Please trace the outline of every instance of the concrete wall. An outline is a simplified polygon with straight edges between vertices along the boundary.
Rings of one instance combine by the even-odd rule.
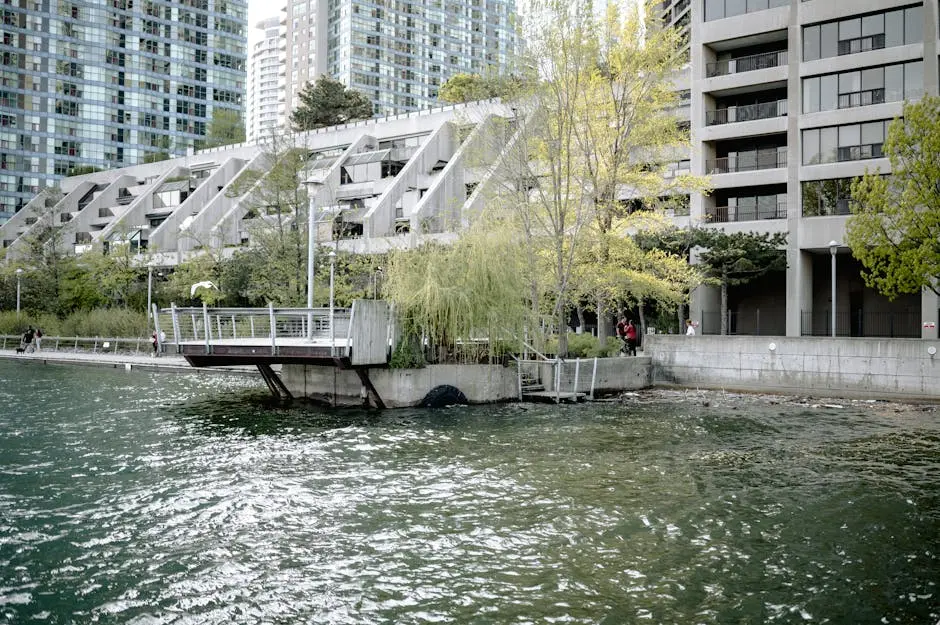
[[[928,349],[940,350],[940,341],[915,339],[875,339],[788,337],[747,337],[646,335],[644,350],[652,359],[652,385],[717,388],[765,392],[864,397],[882,399],[940,399],[940,356],[930,356]]]
[[[369,369],[369,376],[379,395],[388,408],[413,406],[419,403],[431,389],[441,385],[455,386],[463,392],[471,403],[484,403],[511,400],[518,397],[518,380],[516,368],[497,365],[431,365],[420,369]],[[335,405],[362,405],[364,396],[361,381],[354,370],[341,370],[331,367],[303,365],[284,365],[281,372],[282,380],[294,396],[326,401]]]

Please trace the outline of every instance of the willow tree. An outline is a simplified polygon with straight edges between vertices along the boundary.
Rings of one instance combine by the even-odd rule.
[[[904,104],[903,119],[896,119],[890,124],[884,151],[891,163],[892,175],[886,178],[878,172],[869,173],[852,184],[853,214],[846,223],[846,239],[855,257],[864,265],[863,278],[867,284],[891,299],[903,293],[916,293],[926,288],[940,295],[940,206],[940,98],[926,95],[920,102]]]
[[[524,281],[521,270],[521,250],[513,230],[487,220],[473,225],[451,245],[427,244],[417,249],[391,252],[384,273],[383,296],[394,304],[406,336],[427,338],[430,345],[452,347],[456,340],[483,336],[488,337],[491,357],[496,339],[517,339],[523,335],[528,313]]]
[[[705,186],[699,179],[687,176],[665,176],[666,164],[687,155],[688,141],[677,114],[676,78],[684,61],[681,36],[674,30],[660,27],[651,2],[621,10],[618,3],[609,0],[600,14],[591,0],[537,0],[524,29],[527,42],[526,54],[520,62],[523,90],[519,99],[510,155],[499,162],[503,193],[500,202],[516,213],[523,232],[521,239],[536,250],[529,258],[530,292],[539,290],[535,280],[550,280],[539,307],[546,309],[559,338],[559,353],[566,353],[565,327],[568,309],[582,297],[593,301],[600,319],[607,318],[612,301],[609,285],[596,281],[597,289],[585,292],[583,279],[574,289],[572,281],[580,259],[589,258],[595,272],[604,272],[610,261],[615,222],[628,214],[623,197],[654,198],[676,192],[687,194]],[[602,339],[607,325],[600,323]]]

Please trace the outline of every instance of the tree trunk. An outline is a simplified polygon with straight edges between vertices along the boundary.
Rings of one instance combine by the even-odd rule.
[[[642,348],[643,337],[645,337],[647,330],[646,326],[645,313],[644,302],[640,301],[638,304],[639,332],[637,344]]]
[[[558,312],[556,322],[557,324],[556,329],[558,337],[558,351],[557,355],[560,357],[567,357],[568,342],[567,337],[567,327],[566,312],[564,306],[558,306]]]
[[[584,315],[584,311],[581,305],[576,306],[576,311],[579,322],[579,326],[582,332],[584,332],[585,326],[586,324]]]
[[[611,322],[611,314],[608,312],[606,300],[602,297],[598,297],[597,304],[597,337],[600,345],[605,345],[608,334],[608,328],[612,326],[616,322]]]
[[[685,315],[685,308],[684,304],[679,304],[677,308],[678,324],[678,333],[683,335],[685,326],[685,322],[687,318]]]
[[[723,272],[721,283],[720,312],[721,317],[720,326],[720,333],[722,336],[727,335],[727,287],[728,287],[727,272]]]

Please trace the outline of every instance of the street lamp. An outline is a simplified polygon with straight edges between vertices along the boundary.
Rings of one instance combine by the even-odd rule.
[[[148,327],[153,318],[152,311],[153,266],[148,264],[147,308]],[[160,272],[156,272],[158,277],[162,277],[164,275]]]
[[[373,300],[377,299],[377,284],[378,278],[383,272],[382,267],[375,267],[373,274]]]
[[[17,280],[16,303],[16,315],[18,319],[20,313],[21,291],[21,276],[24,271],[22,268],[17,268],[15,272]]]
[[[331,356],[335,356],[335,344],[334,321],[334,289],[335,263],[336,253],[334,249],[329,252],[330,263],[329,302],[329,321],[331,341]]]
[[[835,240],[831,240],[828,245],[831,256],[831,334],[832,338],[836,338],[836,255],[839,245]]]

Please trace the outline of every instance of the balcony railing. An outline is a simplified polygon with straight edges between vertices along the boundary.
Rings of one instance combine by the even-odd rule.
[[[787,153],[775,149],[738,153],[737,155],[706,161],[706,169],[708,174],[722,174],[781,168],[787,166]]]
[[[766,219],[783,219],[787,217],[787,202],[782,200],[772,204],[760,204],[749,206],[724,206],[707,209],[706,216],[710,223],[728,223],[744,221],[752,221]]]
[[[712,62],[706,65],[706,77],[714,77],[782,66],[787,64],[787,50],[783,50]]]
[[[838,108],[843,109],[876,104],[880,104],[885,102],[885,88],[875,89],[839,94],[838,101]]]
[[[853,312],[836,310],[836,336],[907,338],[921,338],[921,312],[867,312],[859,309]],[[801,320],[801,335],[806,336],[832,336],[832,313],[831,308],[811,311],[802,311]]]
[[[837,153],[838,161],[842,162],[847,161],[852,161],[876,158],[881,158],[884,156],[883,149],[883,143],[868,144],[853,146],[847,146],[839,147]]]
[[[773,118],[787,115],[787,100],[778,100],[776,101],[752,104],[750,105],[736,106],[714,110],[706,111],[706,122],[708,126]]]
[[[877,34],[868,36],[838,41],[838,56],[859,53],[861,52],[885,48],[885,34]]]
[[[834,204],[820,202],[814,206],[804,200],[803,213],[803,217],[828,216],[842,216],[851,214],[851,199],[847,198],[840,198],[835,200]],[[804,198],[806,193],[804,189]]]

